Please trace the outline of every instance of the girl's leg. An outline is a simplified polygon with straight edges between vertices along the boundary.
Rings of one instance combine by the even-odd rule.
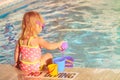
[[[47,53],[43,55],[42,56],[40,60],[41,64],[43,70],[45,70],[46,66],[47,66],[52,63],[53,63],[52,60],[53,56],[51,55],[53,54]]]

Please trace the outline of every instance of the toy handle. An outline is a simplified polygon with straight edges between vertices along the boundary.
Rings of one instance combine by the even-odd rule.
[[[61,52],[65,51],[68,47],[68,43],[67,42],[63,42],[61,46],[62,49]]]

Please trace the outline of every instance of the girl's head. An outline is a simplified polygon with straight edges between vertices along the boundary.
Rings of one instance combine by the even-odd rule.
[[[31,37],[29,36],[34,36],[39,34],[42,30],[42,29],[44,26],[44,21],[42,17],[39,13],[34,11],[30,11],[30,12],[25,13],[23,18],[22,25],[22,31],[21,38],[23,39]]]

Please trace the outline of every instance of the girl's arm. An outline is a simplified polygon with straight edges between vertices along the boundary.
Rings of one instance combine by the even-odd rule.
[[[17,42],[15,49],[14,55],[14,59],[15,65],[13,66],[17,66],[19,61],[19,53],[20,55],[19,50],[19,43]]]
[[[59,49],[61,50],[61,48],[62,50],[61,45],[63,41],[57,42],[56,43],[48,42],[42,38],[39,38],[39,44],[40,46],[49,50],[53,50],[58,48]]]

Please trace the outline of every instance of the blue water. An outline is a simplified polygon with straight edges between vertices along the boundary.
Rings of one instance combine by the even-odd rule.
[[[3,12],[0,10],[0,39],[0,63],[3,64],[13,64],[14,62],[14,50],[16,41],[18,38],[20,34],[21,21],[24,13],[28,11],[33,10],[37,11],[42,14],[46,22],[46,26],[45,28],[39,36],[43,36],[46,40],[51,41],[57,41],[64,40],[68,42],[69,46],[69,48],[63,53],[67,56],[72,56],[74,59],[74,66],[77,67],[91,67],[96,68],[94,67],[101,68],[120,68],[120,28],[119,23],[120,17],[120,1],[118,0],[102,0],[98,1],[94,0],[85,0],[87,1],[78,0],[74,1],[70,0],[41,0],[34,0],[29,3],[23,2],[27,4],[21,4],[23,5],[10,9],[7,8],[11,8],[6,6],[3,9],[7,11]],[[47,52],[51,52],[52,53],[54,57],[61,56],[62,56],[61,52],[58,50],[51,51],[44,49],[42,51],[43,53]],[[10,7],[16,6],[16,4],[14,4]],[[22,3],[20,1],[17,5]]]

